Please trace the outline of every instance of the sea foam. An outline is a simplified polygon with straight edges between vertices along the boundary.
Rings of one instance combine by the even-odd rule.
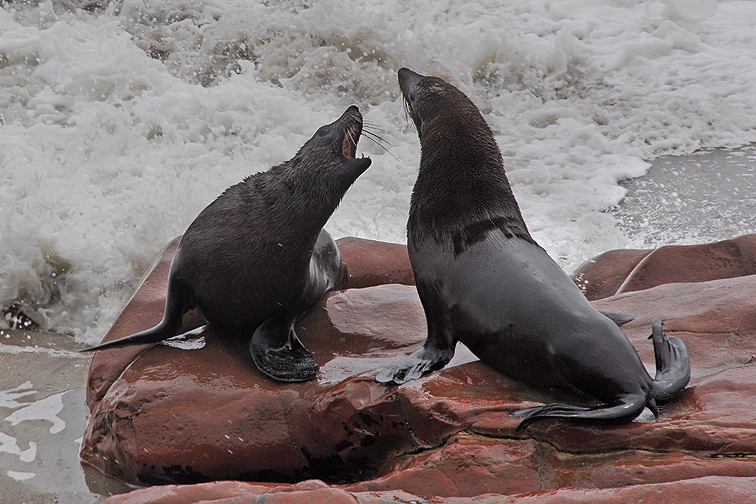
[[[398,242],[404,241],[407,208],[419,160],[419,146],[414,128],[404,115],[395,72],[402,67],[439,76],[458,86],[476,102],[496,134],[515,193],[533,236],[568,270],[602,251],[643,242],[643,236],[625,236],[608,209],[618,204],[626,192],[617,182],[644,174],[655,157],[707,148],[743,146],[756,140],[756,3],[707,0],[634,2],[550,1],[393,1],[335,0],[280,2],[228,0],[127,0],[97,3],[68,0],[59,2],[5,3],[0,10],[0,306],[17,303],[44,328],[73,334],[81,341],[94,344],[106,332],[158,251],[223,190],[247,176],[289,159],[320,125],[334,121],[349,104],[357,104],[390,153],[363,139],[358,150],[373,158],[373,165],[353,186],[326,227],[337,237],[349,235]]]

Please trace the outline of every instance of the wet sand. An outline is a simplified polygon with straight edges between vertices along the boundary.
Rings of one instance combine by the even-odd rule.
[[[85,404],[85,387],[90,356],[78,353],[83,346],[74,342],[72,337],[54,333],[11,330],[1,330],[0,335],[0,502],[11,504],[29,503],[40,504],[86,504],[100,502],[110,495],[131,490],[128,486],[80,463],[78,453],[88,414]]]
[[[79,445],[88,417],[85,401],[85,385],[90,357],[77,352],[83,347],[68,336],[52,333],[0,330],[0,502],[9,504],[32,503],[87,504],[100,502],[110,495],[130,491],[130,487],[80,463],[78,456]],[[623,182],[629,193],[617,208],[611,209],[627,232],[644,236],[643,245],[650,247],[658,243],[697,243],[735,237],[756,231],[756,146],[741,149],[708,151],[687,156],[661,158],[655,162],[646,176]]]

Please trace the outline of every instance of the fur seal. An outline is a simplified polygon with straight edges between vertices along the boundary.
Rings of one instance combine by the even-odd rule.
[[[685,345],[677,337],[667,337],[659,320],[653,322],[652,338],[656,357],[656,377],[652,380],[631,343],[620,329],[622,316],[597,312],[567,275],[532,238],[521,215],[504,170],[502,156],[490,129],[475,105],[465,94],[440,78],[420,75],[406,68],[399,71],[399,81],[406,107],[417,129],[421,145],[421,163],[411,198],[408,222],[408,250],[428,327],[428,337],[421,349],[380,371],[375,378],[380,382],[401,384],[447,365],[459,340],[484,362],[516,380],[543,389],[559,389],[588,398],[587,405],[551,404],[516,411],[512,414],[522,418],[518,431],[541,419],[564,418],[590,422],[621,423],[633,420],[647,406],[658,416],[657,404],[668,402],[681,393],[690,378],[690,363]]]
[[[229,188],[199,214],[183,235],[171,264],[163,319],[157,326],[134,335],[86,349],[90,351],[163,341],[176,335],[183,316],[189,309],[200,308],[207,321],[224,334],[251,337],[250,352],[258,370],[278,381],[305,381],[314,377],[317,371],[315,359],[300,341],[294,330],[294,324],[328,292],[346,284],[347,272],[336,244],[323,227],[350,186],[371,164],[369,157],[355,158],[357,143],[362,132],[362,117],[357,106],[350,106],[337,121],[321,127],[292,159],[265,172],[256,174]]]

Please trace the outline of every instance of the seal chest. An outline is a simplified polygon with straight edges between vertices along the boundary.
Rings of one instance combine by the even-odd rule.
[[[185,312],[198,306],[210,324],[226,335],[250,337],[250,354],[258,369],[267,376],[280,381],[304,381],[313,378],[318,370],[313,355],[305,348],[294,331],[294,324],[328,292],[345,284],[347,273],[336,244],[323,227],[350,186],[371,164],[370,158],[356,158],[357,143],[362,131],[362,117],[357,107],[352,106],[335,122],[322,126],[292,159],[265,172],[256,174],[229,188],[199,214],[183,235],[171,265],[163,321],[153,328],[119,340],[104,343],[85,351],[159,342],[176,335]]]
[[[404,359],[381,370],[376,377],[379,382],[400,384],[447,365],[459,340],[469,347],[481,360],[513,378],[543,389],[559,388],[595,399],[595,405],[549,404],[512,413],[523,418],[518,429],[544,418],[564,418],[597,422],[625,422],[633,419],[647,406],[656,412],[656,404],[674,399],[689,381],[690,367],[686,347],[678,338],[665,336],[660,321],[654,320],[652,335],[657,364],[656,379],[649,377],[636,351],[618,327],[631,317],[595,311],[572,281],[530,235],[505,174],[502,157],[490,129],[474,103],[457,88],[436,77],[424,76],[405,68],[399,71],[399,82],[409,115],[415,124],[421,144],[421,161],[410,204],[408,223],[408,250],[429,329],[424,346]]]

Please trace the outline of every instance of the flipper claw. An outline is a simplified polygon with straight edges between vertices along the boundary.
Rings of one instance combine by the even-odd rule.
[[[684,390],[690,378],[690,362],[685,344],[678,338],[674,336],[668,336],[662,327],[662,320],[654,319],[652,323],[652,335],[648,338],[653,340],[655,354],[656,374],[654,381],[654,397],[657,403],[661,404],[671,401]]]

